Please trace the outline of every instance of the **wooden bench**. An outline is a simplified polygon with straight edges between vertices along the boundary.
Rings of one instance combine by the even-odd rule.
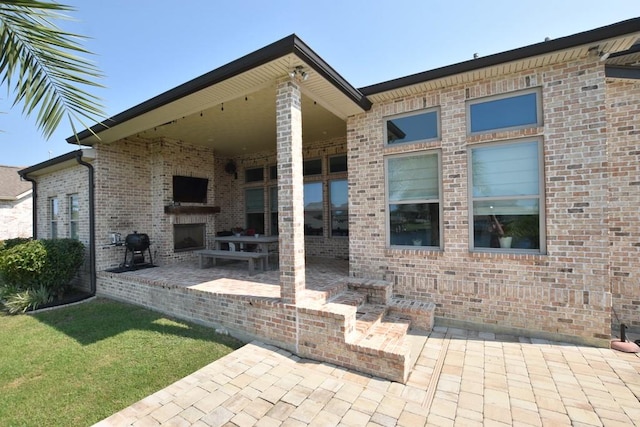
[[[248,261],[249,265],[249,272],[252,276],[255,272],[255,263],[257,260],[260,264],[261,271],[266,271],[266,260],[269,254],[260,252],[242,252],[236,251],[216,250],[207,249],[203,250],[199,250],[194,252],[200,256],[200,268],[206,268],[208,264],[207,260],[210,259],[213,265],[216,266],[216,260],[218,259],[241,260]]]

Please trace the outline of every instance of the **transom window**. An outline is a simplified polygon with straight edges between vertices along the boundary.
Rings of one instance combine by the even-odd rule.
[[[246,169],[245,172],[245,181],[246,183],[255,182],[262,182],[264,179],[264,170],[263,166],[258,168],[254,168]]]
[[[415,112],[386,119],[385,134],[385,138],[387,145],[395,144],[425,141],[436,139],[440,137],[439,113],[438,109],[425,110],[415,113]]]
[[[303,163],[303,175],[305,176],[322,175],[322,159],[312,159],[310,160],[305,160]]]
[[[472,221],[471,240],[473,249],[541,251],[544,245],[543,226],[543,193],[541,141],[537,139],[514,142],[488,144],[471,148],[470,174],[471,200],[471,215]]]
[[[406,154],[386,157],[385,162],[387,193],[387,204],[388,231],[387,242],[391,246],[441,247],[441,221],[440,161],[439,152],[429,152],[421,154]]]
[[[329,173],[333,173],[346,172],[347,170],[347,155],[338,155],[336,156],[329,157]]]
[[[514,129],[541,125],[542,116],[541,112],[540,91],[536,89],[516,93],[514,94],[501,95],[469,101],[467,105],[468,127],[468,133],[478,133],[496,130]]]

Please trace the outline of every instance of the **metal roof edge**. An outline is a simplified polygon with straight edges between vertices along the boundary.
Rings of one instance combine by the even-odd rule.
[[[625,79],[640,80],[640,68],[627,66],[623,66],[605,65],[605,77]]]
[[[28,175],[45,169],[54,166],[61,164],[70,160],[75,160],[80,154],[83,158],[89,155],[92,155],[88,157],[92,157],[94,150],[90,149],[78,149],[34,165],[18,171],[18,174],[23,178]]]
[[[359,89],[360,92],[367,96],[421,83],[428,81],[476,70],[509,62],[549,53],[624,35],[640,31],[640,17],[627,20],[583,32],[506,51],[454,64],[368,86]]]

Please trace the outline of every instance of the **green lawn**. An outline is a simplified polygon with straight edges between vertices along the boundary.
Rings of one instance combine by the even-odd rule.
[[[176,320],[136,306],[100,299],[86,303],[31,315],[8,316],[0,313],[0,426],[84,426],[92,424],[167,386],[177,380],[240,347],[241,343],[229,337],[215,334],[213,329]]]

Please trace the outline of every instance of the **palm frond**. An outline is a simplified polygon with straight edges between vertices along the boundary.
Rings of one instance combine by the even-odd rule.
[[[46,138],[50,137],[66,115],[75,131],[74,121],[78,121],[84,125],[82,117],[92,122],[99,122],[104,115],[101,100],[84,88],[103,87],[96,81],[102,78],[102,74],[94,63],[82,56],[91,53],[78,43],[86,37],[63,31],[53,23],[53,19],[66,19],[59,11],[72,11],[71,6],[32,0],[0,1],[0,81],[14,97],[14,105],[22,103],[24,115],[29,116],[37,111],[36,124]]]

